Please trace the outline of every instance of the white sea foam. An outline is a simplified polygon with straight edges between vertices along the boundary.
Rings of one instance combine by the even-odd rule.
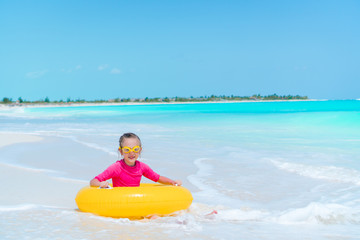
[[[346,223],[355,224],[360,224],[360,209],[348,207],[340,204],[328,203],[319,203],[313,202],[302,208],[291,209],[281,212],[261,210],[244,207],[239,209],[227,208],[223,206],[213,206],[195,203],[192,206],[190,212],[196,216],[199,221],[205,221],[209,220],[219,222],[239,222],[252,221],[282,224],[323,224],[327,225],[332,224],[342,224]],[[217,210],[217,214],[209,215],[210,210],[215,208]]]
[[[360,213],[359,209],[353,209],[340,204],[328,203],[325,204],[313,202],[302,208],[288,210],[280,214],[280,216],[272,219],[277,222],[283,224],[310,224],[315,224],[319,223],[324,224],[355,223],[360,223]]]
[[[219,210],[217,215],[216,216],[216,220],[227,221],[263,221],[268,217],[269,213],[265,211],[257,210],[248,208],[244,208],[242,209],[229,209]]]
[[[89,182],[88,180],[76,179],[71,178],[59,177],[52,177],[53,179],[64,182],[80,183],[81,184],[88,184]]]
[[[16,107],[14,108],[7,108],[1,109],[0,107],[0,116],[2,117],[6,117],[18,119],[52,119],[66,116],[67,115],[59,114],[55,114],[57,115],[46,113],[47,114],[41,113],[31,113],[26,111],[26,108],[22,107]]]
[[[11,117],[18,114],[23,114],[25,111],[25,109],[21,107],[11,108],[10,107],[6,108],[7,107],[3,108],[0,107],[0,116],[9,116]]]
[[[205,215],[215,210],[219,212],[217,218],[226,221],[243,221],[260,219],[269,213],[266,209],[255,209],[257,208],[256,204],[252,204],[244,197],[244,193],[247,195],[252,195],[253,193],[248,192],[242,188],[231,176],[230,178],[222,177],[228,179],[233,179],[233,184],[229,185],[225,182],[218,182],[217,178],[220,170],[215,169],[210,159],[206,158],[199,158],[194,161],[194,164],[198,167],[198,171],[195,174],[188,176],[188,180],[200,190],[197,192],[193,192],[194,200],[192,211],[199,215],[199,210],[201,211],[200,215]]]
[[[19,211],[22,211],[36,208],[39,206],[32,204],[26,204],[24,205],[8,206],[0,206],[0,212]]]
[[[295,163],[283,162],[272,160],[270,161],[279,169],[298,174],[299,175],[316,179],[320,179],[329,181],[354,184],[360,186],[360,172],[353,169],[348,169],[340,167],[330,166],[314,166]]]
[[[195,196],[201,201],[207,203],[212,202],[213,205],[219,204],[219,203],[227,205],[237,205],[239,204],[237,200],[223,194],[215,188],[209,183],[207,179],[211,178],[214,174],[212,165],[206,163],[207,158],[199,158],[194,161],[194,164],[198,167],[198,171],[193,175],[188,176],[187,179],[201,191],[194,193]]]
[[[37,209],[61,209],[63,210],[67,208],[46,205],[32,204],[21,204],[19,205],[0,205],[0,212],[6,212],[19,211],[23,211]],[[73,210],[71,209],[66,209],[69,210]]]
[[[78,138],[74,136],[62,136],[65,138],[71,139],[73,141],[81,144],[87,147],[102,151],[109,154],[110,155],[114,156],[118,156],[118,154],[114,151],[112,151],[107,148],[99,146],[98,144],[92,143],[87,142],[78,140]]]
[[[180,211],[169,216],[164,216],[154,219],[149,219],[131,220],[127,218],[112,218],[99,216],[89,213],[78,212],[78,214],[86,216],[87,220],[92,219],[103,223],[110,224],[114,224],[120,226],[128,226],[149,227],[147,226],[159,228],[158,227],[169,229],[179,229],[182,231],[186,231],[190,232],[197,231],[201,231],[202,229],[201,225],[199,224],[198,219],[195,215],[188,213],[185,211]]]
[[[0,164],[1,165],[9,167],[14,168],[31,172],[38,172],[49,173],[64,174],[64,172],[48,169],[38,168],[34,168],[22,165],[15,164],[11,164],[2,162]]]
[[[198,168],[198,170],[195,175],[190,175],[188,178],[189,181],[196,186],[201,190],[206,191],[213,191],[214,189],[205,184],[203,178],[208,176],[211,175],[211,170],[212,172],[213,168],[211,165],[203,163],[205,162],[203,161],[207,159],[205,158],[199,158],[194,161],[195,166],[199,167]]]

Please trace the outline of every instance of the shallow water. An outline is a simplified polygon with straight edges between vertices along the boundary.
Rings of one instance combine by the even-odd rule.
[[[243,239],[359,239],[360,229],[360,101],[311,101],[305,102],[227,103],[160,105],[32,108],[0,110],[0,132],[16,132],[40,136],[44,138],[40,143],[21,143],[0,148],[0,163],[4,172],[11,176],[17,174],[20,184],[13,188],[4,189],[13,194],[0,196],[0,235],[7,239],[23,238],[28,239],[44,238],[75,239],[233,239],[239,236]],[[100,217],[76,211],[74,199],[77,190],[119,157],[116,152],[118,139],[121,134],[129,131],[137,133],[142,140],[144,150],[141,159],[162,175],[183,180],[184,186],[193,191],[194,203],[189,210],[180,212],[178,216],[142,222]],[[21,176],[39,185],[40,180],[44,190],[39,189],[29,190],[27,184],[21,183]],[[217,216],[205,216],[214,209],[218,211]],[[17,230],[21,225],[22,231]]]

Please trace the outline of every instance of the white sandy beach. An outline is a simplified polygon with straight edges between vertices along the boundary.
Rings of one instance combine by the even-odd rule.
[[[11,109],[15,107],[18,108],[30,108],[53,107],[68,107],[89,106],[120,106],[124,105],[125,106],[130,105],[128,106],[147,105],[163,105],[186,104],[203,104],[222,103],[226,104],[227,103],[242,103],[265,102],[288,102],[311,101],[327,101],[327,99],[308,99],[304,100],[298,99],[292,100],[248,100],[234,101],[230,100],[216,101],[205,101],[183,102],[115,102],[93,103],[72,103],[74,102],[66,103],[22,103],[4,104],[0,104],[0,109]]]
[[[51,170],[46,169],[47,163],[43,160],[39,164],[45,166],[37,168],[27,166],[23,163],[28,157],[30,162],[35,162],[43,156],[51,157],[51,150],[47,150],[45,144],[43,151],[35,153],[40,157],[37,157],[32,153],[27,153],[25,149],[33,144],[40,146],[44,145],[43,141],[47,139],[35,135],[16,133],[0,133],[0,150],[4,151],[6,147],[12,147],[10,151],[14,152],[14,159],[8,160],[2,155],[0,161],[0,181],[5,184],[0,185],[0,192],[5,193],[0,198],[0,205],[4,206],[8,205],[10,206],[27,204],[59,206],[75,208],[74,197],[79,189],[87,184],[87,181],[74,180],[53,176]],[[23,157],[23,159],[16,159],[19,157]],[[16,160],[15,163],[8,162]]]
[[[41,141],[43,138],[39,136],[31,135],[27,134],[9,133],[0,133],[0,147],[3,147],[8,145],[17,144],[15,143],[37,142]]]

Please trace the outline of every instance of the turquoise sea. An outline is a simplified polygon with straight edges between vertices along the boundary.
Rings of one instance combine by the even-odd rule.
[[[17,178],[23,181],[21,172],[50,179],[40,183],[33,177],[34,187],[50,188],[50,180],[60,187],[37,197],[21,184],[13,187],[10,192],[18,193],[28,191],[29,195],[16,199],[5,193],[0,198],[0,239],[186,239],[330,239],[360,239],[360,101],[355,100],[331,101],[257,102],[227,103],[132,105],[7,108],[0,109],[0,133],[20,133],[43,137],[40,142],[14,144],[0,148],[0,165],[17,172]],[[181,179],[194,196],[194,201],[190,209],[174,217],[166,217],[150,221],[134,221],[101,217],[76,211],[75,196],[78,189],[119,158],[116,151],[119,137],[123,132],[134,132],[140,136],[143,146],[142,160],[160,174],[175,179]],[[210,217],[205,215],[215,209],[219,214]]]

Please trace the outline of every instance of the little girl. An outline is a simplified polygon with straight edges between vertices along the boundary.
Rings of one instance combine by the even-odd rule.
[[[148,165],[137,160],[142,150],[140,138],[136,134],[132,133],[125,133],[120,137],[119,144],[120,145],[119,150],[120,154],[124,157],[122,160],[116,162],[111,165],[103,172],[90,181],[90,185],[96,187],[105,188],[109,187],[109,182],[105,181],[111,178],[113,183],[113,187],[136,187],[140,185],[141,177],[144,176],[153,181],[169,185],[176,185],[180,186],[183,183],[179,180],[175,181],[163,176],[161,176],[152,170]]]

